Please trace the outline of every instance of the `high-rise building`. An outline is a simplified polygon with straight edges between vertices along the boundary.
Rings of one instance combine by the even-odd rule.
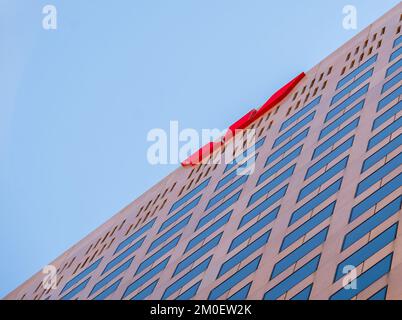
[[[402,299],[402,228],[399,224],[401,217],[401,147],[402,135],[401,100],[402,6],[401,3],[306,73],[302,74],[278,92],[260,110],[253,110],[235,124],[234,128],[251,128],[256,130],[257,140],[252,153],[229,164],[198,164],[191,159],[50,264],[58,269],[55,278],[56,289],[43,286],[44,272],[39,272],[8,295],[6,299],[267,299]],[[248,175],[239,175],[239,167],[246,171],[251,162],[255,170]],[[219,146],[214,152],[222,152],[224,146]]]

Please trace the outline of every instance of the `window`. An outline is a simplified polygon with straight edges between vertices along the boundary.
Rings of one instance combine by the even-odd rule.
[[[398,224],[396,223],[388,229],[355,252],[350,256],[338,265],[336,272],[335,278],[334,282],[338,280],[344,276],[343,270],[347,266],[353,266],[357,267],[369,258],[395,240],[397,233],[398,228]]]
[[[270,232],[267,232],[261,236],[250,244],[245,248],[226,261],[226,262],[222,264],[221,268],[217,277],[217,279],[221,277],[229,271],[239,264],[258,250],[265,246],[269,240]]]
[[[366,69],[372,65],[377,61],[378,55],[379,54],[376,54],[365,62],[360,66],[350,73],[345,77],[341,80],[339,81],[336,89],[338,89],[345,85],[347,83],[352,80],[359,74]]]
[[[198,282],[187,290],[177,297],[176,300],[189,300],[195,296],[202,281],[200,281]]]
[[[169,214],[176,210],[178,208],[185,203],[195,196],[197,194],[207,187],[210,181],[210,178],[209,178],[206,180],[197,187],[195,188],[190,192],[179,200],[174,203],[171,208],[169,212]]]
[[[341,116],[336,120],[323,129],[320,134],[319,139],[320,140],[339,127],[348,120],[362,110],[365,102],[365,100],[363,100]]]
[[[275,188],[277,187],[292,176],[297,165],[293,165],[288,169],[275,178],[255,193],[251,196],[250,201],[249,199],[248,207],[252,205],[258,201],[258,200],[267,195]]]
[[[315,249],[324,243],[327,237],[329,227],[327,227],[314,236],[292,252],[275,264],[271,276],[271,280],[278,276],[289,268],[302,258],[306,256]]]
[[[320,145],[316,148],[313,154],[312,160],[316,158],[327,150],[329,149],[335,144],[358,127],[360,119],[360,116],[353,121],[335,134]]]
[[[174,239],[164,246],[159,250],[152,255],[141,263],[138,268],[135,274],[136,275],[140,273],[147,268],[157,261],[159,259],[176,247],[179,242],[181,235],[179,235]]]
[[[274,287],[267,292],[266,292],[264,296],[264,300],[276,300],[295,286],[311,275],[317,270],[320,260],[321,255],[318,255],[296,271],[291,275]]]
[[[369,196],[353,208],[351,212],[350,218],[350,222],[355,220],[381,201],[386,197],[392,193],[401,186],[402,180],[402,173],[396,177],[376,191]]]
[[[173,215],[162,224],[158,232],[159,233],[164,230],[175,222],[182,217],[192,210],[197,206],[200,201],[202,197],[202,195],[201,195],[183,208],[179,211]]]
[[[250,275],[256,271],[259,265],[262,256],[259,256],[230,277],[223,282],[211,291],[209,295],[209,300],[216,300],[236,285],[245,279]]]
[[[306,138],[309,132],[309,128],[308,128],[294,138],[288,143],[282,147],[280,148],[270,156],[268,157],[267,162],[267,163],[271,163],[277,159],[288,151],[292,148],[298,144]]]
[[[102,257],[95,262],[89,266],[84,270],[76,276],[69,281],[68,281],[64,287],[61,292],[61,294],[66,291],[72,287],[77,283],[87,276],[92,272],[97,269],[97,268],[102,260]]]
[[[143,285],[154,277],[155,275],[164,270],[167,265],[169,261],[170,257],[166,258],[166,259],[159,263],[154,267],[131,284],[128,286],[122,298],[126,297]]]
[[[384,222],[397,213],[398,213],[401,208],[402,201],[402,197],[400,196],[394,200],[374,215],[365,221],[353,230],[351,231],[345,236],[342,248],[342,252],[348,248],[366,235]]]
[[[380,143],[384,140],[388,138],[397,130],[402,126],[402,117],[399,117],[398,119],[393,122],[387,127],[370,139],[368,145],[368,151]]]
[[[363,87],[353,94],[343,102],[334,108],[329,112],[328,113],[326,117],[325,122],[326,123],[349,106],[355,102],[365,94],[367,93],[369,88],[369,84],[368,84]]]
[[[401,145],[402,145],[402,134],[401,134],[371,156],[364,161],[362,168],[362,173],[363,173],[382,160],[395,150]]]
[[[93,295],[94,293],[98,291],[113,280],[114,279],[123,272],[129,268],[134,258],[131,258],[119,267],[109,274],[95,285],[92,290],[89,296]]]
[[[147,251],[147,253],[151,252],[153,250],[163,243],[169,239],[175,234],[180,231],[185,227],[187,226],[192,217],[192,215],[190,215],[187,217],[167,231],[166,233],[162,235],[158,238],[153,241]]]
[[[402,47],[401,47],[395,51],[391,54],[389,62],[392,62],[393,61],[401,55],[402,51]]]
[[[386,287],[385,287],[369,298],[368,300],[375,300],[379,301],[386,300],[387,293],[388,287],[387,285]]]
[[[402,109],[402,101],[400,101],[391,108],[389,109],[380,116],[377,118],[375,120],[373,124],[372,130],[374,130],[378,128],[390,119],[392,118],[399,113]]]
[[[280,132],[284,130],[290,126],[291,124],[295,122],[304,115],[306,114],[320,103],[321,99],[321,96],[319,96],[311,102],[298,112],[288,119],[281,125]]]
[[[289,300],[298,300],[305,301],[309,300],[311,293],[313,285],[314,284],[311,284],[296,295],[292,298]]]
[[[389,273],[391,267],[392,261],[392,254],[390,254],[371,268],[358,277],[357,280],[359,284],[356,290],[347,290],[346,288],[342,288],[330,297],[330,300],[344,300],[351,299],[370,286],[385,275]]]
[[[209,209],[226,197],[235,190],[244,184],[248,180],[249,176],[247,175],[243,175],[229,186],[225,189],[216,195],[209,201],[207,206],[205,210]]]
[[[239,228],[243,227],[245,225],[273,205],[282,198],[283,198],[286,193],[288,186],[289,185],[286,185],[256,207],[247,213],[245,214],[240,223]]]
[[[275,140],[273,147],[274,148],[278,146],[282,143],[288,139],[302,128],[306,126],[308,124],[314,119],[316,113],[315,111],[309,115],[302,120],[293,127],[287,131]]]
[[[362,181],[361,181],[357,187],[356,193],[356,197],[358,196],[369,189],[374,185],[379,182],[386,176],[399,167],[402,162],[402,153],[401,153],[389,161],[379,169]]]
[[[203,231],[192,239],[188,244],[186,248],[185,252],[187,252],[203,241],[212,234],[223,226],[229,221],[233,211],[231,211],[228,213],[213,224],[205,230]]]
[[[399,87],[387,96],[380,101],[377,108],[377,112],[383,109],[384,108],[393,101],[397,99],[402,93],[402,86]]]
[[[149,222],[141,228],[126,239],[120,243],[116,250],[114,254],[118,253],[120,251],[142,235],[147,231],[152,228],[156,220],[156,218]]]
[[[382,89],[381,93],[384,93],[393,87],[397,84],[402,80],[402,72],[399,72],[398,74],[384,84]]]
[[[242,244],[249,239],[254,235],[263,229],[269,224],[275,220],[276,219],[280,209],[280,207],[278,207],[272,211],[253,225],[238,236],[232,240],[232,242],[228,252],[230,252]]]
[[[191,265],[206,254],[207,253],[218,245],[220,241],[223,234],[224,233],[221,233],[215,237],[193,253],[186,258],[181,261],[177,266],[174,272],[173,276],[175,276]]]
[[[387,70],[386,74],[386,78],[387,78],[391,75],[398,70],[399,70],[402,65],[402,59],[399,60],[390,67]]]
[[[197,266],[195,267],[185,275],[176,281],[166,289],[162,297],[162,301],[166,299],[179,290],[186,284],[202,273],[208,268],[209,264],[212,259],[212,256],[211,256]]]
[[[322,210],[303,224],[285,237],[282,244],[280,251],[281,252],[290,246],[297,241],[304,237],[305,235],[327,219],[332,216],[337,201],[335,201]]]
[[[339,101],[343,98],[353,90],[355,89],[367,80],[373,75],[374,68],[373,68],[361,76],[349,85],[344,89],[334,96],[331,102],[331,105],[333,105]]]
[[[393,48],[394,48],[400,45],[402,41],[402,36],[400,36],[394,41]]]
[[[158,279],[151,284],[136,295],[130,300],[143,300],[153,293],[154,290],[158,283],[159,279]]]
[[[252,285],[252,282],[251,282],[237,292],[227,299],[230,300],[246,300],[250,289]]]
[[[310,183],[303,188],[301,190],[299,194],[297,202],[301,201],[302,200],[316,190],[321,187],[324,183],[328,181],[334,177],[345,169],[348,163],[349,156],[347,156],[325,172],[320,176]]]
[[[93,299],[94,300],[104,300],[109,296],[116,291],[120,284],[122,280],[122,278],[121,278],[110,286],[105,290]]]
[[[84,281],[67,294],[60,299],[63,300],[69,300],[73,298],[75,296],[80,292],[83,290],[84,290],[91,278],[88,278],[88,279]]]
[[[312,199],[295,211],[293,212],[289,226],[301,219],[310,212],[333,195],[336,194],[339,190],[341,186],[342,182],[342,178],[341,178],[331,185],[325,189],[314,198]]]

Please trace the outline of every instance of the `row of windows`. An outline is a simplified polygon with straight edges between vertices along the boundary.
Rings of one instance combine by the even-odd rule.
[[[382,89],[381,93],[384,93],[390,89],[402,80],[402,72],[400,72],[391,79],[384,84]]]
[[[281,125],[280,132],[281,132],[287,128],[293,123],[295,122],[306,114],[319,104],[321,100],[321,96],[319,96],[303,108],[298,112],[288,119]]]
[[[402,101],[400,101],[381,115],[375,119],[373,123],[372,130],[374,130],[378,128],[390,119],[392,118],[399,113],[402,109]]]
[[[146,232],[151,229],[154,224],[156,220],[156,218],[152,220],[131,235],[120,243],[117,248],[114,254],[118,253],[119,252],[137,239],[141,236]]]
[[[209,209],[226,197],[235,190],[247,182],[249,175],[243,175],[225,189],[216,195],[212,198],[210,200],[205,210]]]
[[[402,59],[400,59],[388,68],[386,74],[386,78],[387,78],[401,68],[402,64]]]
[[[369,151],[370,150],[383,141],[388,138],[396,131],[402,127],[402,117],[399,117],[398,119],[393,122],[388,126],[369,140],[367,151]]]
[[[377,112],[381,110],[387,106],[393,101],[399,97],[402,93],[402,86],[399,86],[399,87],[384,98],[380,101],[377,108]]]

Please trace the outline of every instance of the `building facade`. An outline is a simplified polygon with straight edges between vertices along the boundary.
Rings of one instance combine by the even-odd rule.
[[[257,140],[252,153],[229,164],[204,164],[179,168],[50,264],[57,269],[54,289],[43,285],[44,273],[39,272],[8,295],[4,299],[154,299],[212,299],[262,300],[329,299],[402,299],[402,271],[401,182],[402,136],[401,99],[402,7],[401,3],[306,73],[281,102],[247,126],[256,130]],[[250,175],[238,175],[238,169],[246,166],[252,163],[255,169]]]

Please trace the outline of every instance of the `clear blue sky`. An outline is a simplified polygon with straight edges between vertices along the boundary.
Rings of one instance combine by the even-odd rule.
[[[0,0],[0,253],[0,297],[5,295],[121,209],[175,168],[171,166],[151,167],[146,160],[147,132],[155,127],[168,128],[170,120],[178,120],[181,126],[193,128],[224,128],[253,107],[258,107],[278,88],[298,73],[309,69],[400,1],[394,0],[369,1],[313,0],[298,1],[238,0],[108,0],[87,1],[77,0]],[[52,3],[58,10],[58,28],[55,32],[42,30],[42,7]],[[347,31],[342,28],[342,7],[349,3],[358,8],[358,30]]]

